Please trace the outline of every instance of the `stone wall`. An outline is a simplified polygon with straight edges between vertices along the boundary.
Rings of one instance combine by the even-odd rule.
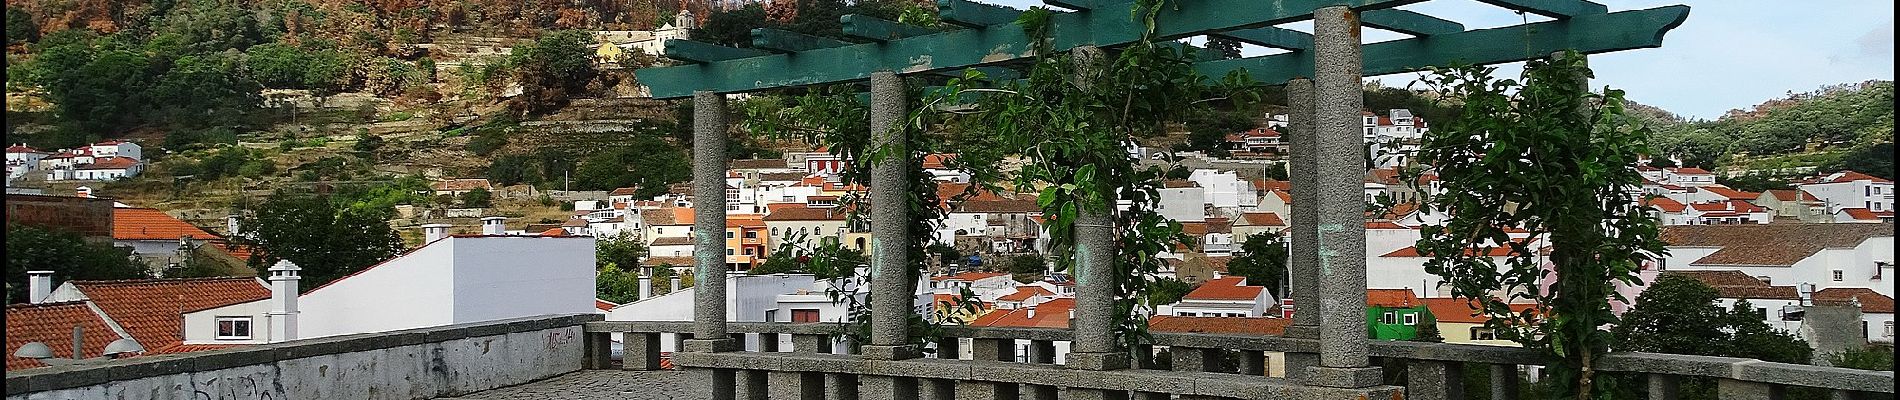
[[[212,351],[139,357],[97,365],[42,368],[7,372],[5,400],[174,399],[431,399],[520,384],[579,370],[583,365],[582,323],[601,319],[597,314],[533,317],[381,333],[340,336]]]

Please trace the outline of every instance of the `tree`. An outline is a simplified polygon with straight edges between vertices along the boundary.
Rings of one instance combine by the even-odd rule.
[[[289,260],[302,268],[302,286],[306,291],[388,259],[403,252],[402,241],[387,222],[394,210],[388,208],[364,209],[342,206],[339,199],[319,195],[279,192],[269,197],[249,215],[241,225],[244,233],[239,237],[247,238],[268,251],[252,263],[261,275],[278,260]]]
[[[23,8],[9,5],[6,9],[6,35],[8,44],[17,44],[28,43],[38,40],[39,34],[39,27],[31,14]]]
[[[1895,353],[1892,344],[1871,344],[1862,348],[1845,350],[1841,352],[1831,353],[1826,356],[1827,365],[1837,367],[1881,371],[1895,371],[1894,357]]]
[[[7,226],[6,239],[6,294],[9,304],[28,301],[28,271],[54,271],[53,278],[56,282],[79,280],[108,280],[146,278],[148,267],[133,259],[129,248],[114,247],[107,242],[90,241],[70,231],[29,226],[9,222]]]
[[[1848,151],[1837,160],[1823,165],[1820,169],[1824,171],[1831,171],[1852,170],[1891,180],[1894,176],[1894,144],[1890,141],[1859,147]]]
[[[1150,284],[1150,291],[1146,297],[1147,303],[1150,307],[1177,303],[1195,288],[1188,283],[1175,278],[1161,277]]]
[[[1218,54],[1221,59],[1237,59],[1242,57],[1242,47],[1241,43],[1235,40],[1219,36],[1210,36],[1207,40],[1206,47],[1210,50]]]
[[[1277,298],[1281,298],[1285,294],[1281,284],[1286,275],[1289,252],[1288,244],[1278,232],[1264,231],[1249,236],[1241,246],[1240,253],[1228,262],[1228,271],[1234,275],[1246,277],[1248,284],[1266,287]]]
[[[1440,224],[1423,226],[1417,250],[1430,256],[1425,269],[1453,285],[1452,296],[1480,300],[1489,326],[1503,337],[1544,352],[1551,360],[1552,380],[1566,396],[1588,400],[1614,387],[1611,381],[1598,379],[1594,363],[1613,343],[1614,336],[1603,327],[1618,325],[1610,301],[1625,301],[1614,285],[1638,283],[1637,271],[1666,252],[1660,236],[1660,223],[1638,204],[1638,196],[1623,189],[1645,181],[1635,166],[1642,154],[1653,154],[1645,142],[1650,132],[1625,114],[1622,91],[1609,89],[1600,94],[1588,91],[1587,80],[1592,74],[1580,54],[1568,51],[1549,60],[1528,61],[1521,80],[1500,80],[1492,75],[1496,68],[1463,67],[1440,70],[1426,81],[1463,104],[1459,114],[1425,134],[1418,161],[1436,167],[1444,191],[1420,205],[1425,212],[1444,212],[1452,217]],[[1515,313],[1507,302],[1521,298],[1538,302],[1537,312]],[[1513,240],[1511,229],[1529,231],[1528,239]],[[1493,257],[1490,249],[1508,249],[1505,257]],[[1406,181],[1417,183],[1416,172],[1405,172]],[[1549,246],[1548,253],[1529,245]]]
[[[632,267],[641,265],[639,261],[648,254],[648,249],[638,240],[631,235],[610,235],[597,238],[596,243],[596,255],[597,267],[603,269],[613,265],[619,265]]]
[[[1008,271],[1015,274],[1042,274],[1046,272],[1047,268],[1045,260],[1043,256],[1031,254],[1014,255],[1009,258]]]
[[[1187,120],[1185,126],[1189,132],[1186,149],[1200,151],[1213,156],[1224,157],[1229,154],[1226,139],[1228,135],[1250,131],[1257,126],[1251,114],[1239,111],[1206,111],[1193,114]]]
[[[690,178],[689,157],[682,149],[655,136],[649,135],[639,135],[627,141],[627,146],[600,152],[586,158],[574,173],[574,178],[578,188],[585,190],[609,190],[621,187],[637,187],[636,197],[649,197],[664,194],[672,183],[683,182]]]
[[[531,46],[517,47],[510,57],[510,64],[516,67],[516,78],[523,88],[523,93],[510,101],[510,107],[518,112],[530,114],[537,114],[557,109],[565,105],[570,97],[581,92],[596,74],[588,45],[594,42],[587,32],[570,30],[550,33],[542,36]]]
[[[1725,354],[1729,335],[1720,329],[1726,324],[1724,311],[1714,305],[1719,298],[1716,290],[1694,279],[1675,275],[1664,275],[1648,286],[1637,298],[1633,307],[1623,315],[1622,321],[1613,331],[1617,340],[1616,350],[1703,355]]]
[[[463,193],[460,197],[460,201],[463,206],[469,208],[485,208],[492,207],[492,193],[486,189],[482,188],[476,188]]]
[[[596,285],[596,298],[619,304],[625,304],[639,299],[638,284],[639,273],[635,270],[622,269],[617,263],[608,262],[601,266],[597,274]],[[627,264],[636,268],[639,264]]]

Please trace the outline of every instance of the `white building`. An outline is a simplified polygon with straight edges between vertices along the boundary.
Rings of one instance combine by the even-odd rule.
[[[11,180],[23,176],[28,172],[38,168],[41,160],[53,154],[39,150],[23,144],[15,144],[8,147],[6,153],[6,179]]]
[[[410,252],[306,292],[300,297],[302,338],[388,331],[548,314],[590,313],[594,310],[595,265],[593,237],[498,236],[484,235],[480,236],[451,236],[426,244]]]
[[[1664,228],[1662,238],[1668,245],[1669,255],[1660,262],[1659,269],[1665,271],[1735,270],[1753,276],[1771,285],[1782,286],[1812,283],[1819,289],[1840,288],[1865,288],[1890,297],[1893,293],[1894,231],[1892,226],[1877,224],[1819,224],[1777,223],[1761,225],[1708,226],[1704,225],[1670,226]]]
[[[1199,222],[1204,220],[1207,214],[1206,199],[1206,189],[1198,186],[1194,182],[1185,180],[1171,180],[1164,182],[1164,187],[1157,190],[1158,194],[1158,204],[1156,210],[1163,218],[1181,222]]]
[[[1259,317],[1268,316],[1268,311],[1274,307],[1277,301],[1264,287],[1247,285],[1245,277],[1229,276],[1210,280],[1184,296],[1182,300],[1157,312],[1167,315],[1190,317],[1200,316],[1209,317]]]
[[[1237,172],[1231,171],[1221,171],[1210,169],[1198,169],[1191,172],[1188,180],[1195,182],[1198,186],[1204,189],[1204,202],[1217,208],[1227,208],[1254,207],[1258,205],[1259,195],[1251,182],[1239,178]]]
[[[1894,185],[1892,181],[1853,171],[1843,171],[1808,179],[1797,185],[1797,189],[1810,193],[1825,203],[1830,214],[1837,213],[1841,209],[1862,208],[1875,212],[1893,212]]]

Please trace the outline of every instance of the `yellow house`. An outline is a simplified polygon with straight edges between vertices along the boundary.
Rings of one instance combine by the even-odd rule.
[[[1498,334],[1484,325],[1489,317],[1478,315],[1478,305],[1469,299],[1459,298],[1419,298],[1431,310],[1436,320],[1436,326],[1445,343],[1450,343],[1521,347],[1520,344],[1500,338]],[[1510,308],[1515,312],[1521,312],[1535,306],[1535,304],[1509,304]]]
[[[595,54],[595,61],[602,64],[611,63],[619,63],[625,60],[626,55],[626,51],[612,43],[604,41],[598,45]]]

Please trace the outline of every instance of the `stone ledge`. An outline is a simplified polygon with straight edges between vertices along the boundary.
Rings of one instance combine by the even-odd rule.
[[[149,377],[218,370],[326,355],[359,352],[441,342],[470,337],[493,336],[574,326],[604,318],[598,314],[573,314],[529,317],[386,332],[328,337],[188,353],[136,357],[93,365],[37,368],[6,372],[6,395],[66,389]]]

